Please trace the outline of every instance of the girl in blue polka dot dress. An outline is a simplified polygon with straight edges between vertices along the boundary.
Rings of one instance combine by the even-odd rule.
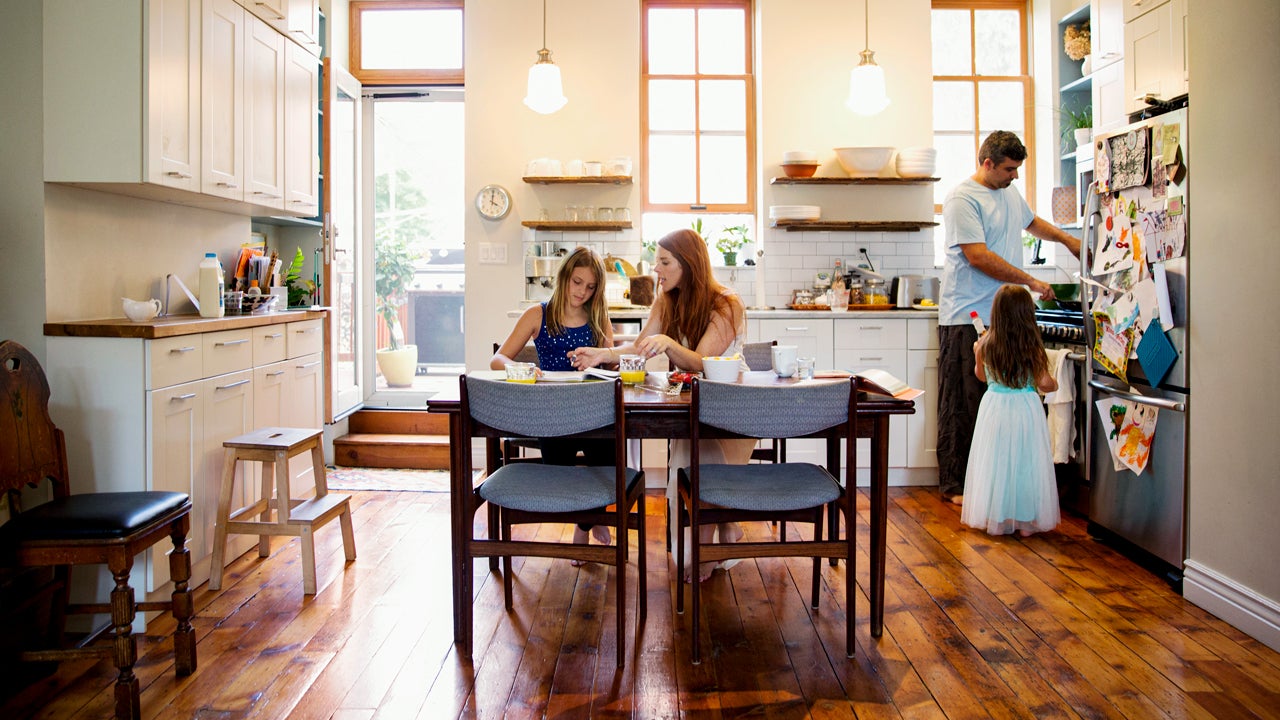
[[[613,347],[613,334],[603,290],[605,282],[605,266],[599,255],[587,247],[578,247],[560,263],[551,299],[546,302],[529,307],[520,317],[510,335],[491,359],[490,369],[502,370],[531,340],[538,351],[538,375],[543,371],[574,371],[568,353],[578,347]],[[542,439],[539,444],[544,463],[563,465],[612,465],[614,461],[614,444],[612,440],[569,440]],[[611,536],[608,527],[579,525],[575,533],[574,542],[588,543],[588,532],[603,544],[610,544]],[[584,457],[577,457],[580,450]]]

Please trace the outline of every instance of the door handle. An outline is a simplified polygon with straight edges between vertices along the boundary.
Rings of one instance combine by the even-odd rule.
[[[1179,412],[1186,412],[1186,403],[1162,398],[1151,398],[1138,394],[1118,390],[1104,383],[1091,379],[1088,383],[1090,387],[1107,393],[1112,396],[1138,404]]]

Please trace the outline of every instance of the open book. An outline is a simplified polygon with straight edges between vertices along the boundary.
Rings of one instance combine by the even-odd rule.
[[[590,368],[584,371],[544,371],[538,380],[542,382],[580,382],[589,377],[607,380],[619,378],[619,372],[600,368]]]
[[[910,387],[904,382],[886,371],[878,369],[866,369],[853,374],[862,379],[864,385],[869,391],[894,397],[895,399],[912,400],[922,395],[925,391]]]

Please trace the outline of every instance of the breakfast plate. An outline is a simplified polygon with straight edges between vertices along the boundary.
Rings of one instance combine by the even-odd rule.
[[[938,305],[935,304],[931,305],[926,305],[919,303],[913,303],[912,308],[919,310],[934,311],[938,310]]]

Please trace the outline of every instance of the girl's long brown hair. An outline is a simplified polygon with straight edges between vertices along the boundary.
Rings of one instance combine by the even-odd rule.
[[[1035,306],[1031,295],[1023,286],[1006,284],[999,289],[993,303],[991,328],[984,346],[984,361],[996,381],[1007,387],[1020,388],[1035,384],[1036,378],[1048,371],[1048,361],[1041,336],[1035,320]]]
[[[547,310],[545,320],[548,332],[552,335],[561,335],[564,331],[564,318],[570,301],[568,290],[573,271],[579,267],[587,267],[592,271],[596,284],[596,289],[585,307],[592,336],[593,346],[602,346],[606,336],[604,329],[609,322],[605,294],[605,271],[602,259],[593,251],[587,247],[579,246],[568,256],[561,263],[557,273],[555,285],[551,298],[547,303]]]
[[[671,232],[658,241],[658,245],[672,254],[681,266],[682,273],[678,288],[663,290],[662,315],[660,319],[665,333],[690,348],[697,346],[710,324],[714,313],[721,313],[732,320],[731,300],[724,287],[713,277],[706,241],[692,230],[682,229]]]

